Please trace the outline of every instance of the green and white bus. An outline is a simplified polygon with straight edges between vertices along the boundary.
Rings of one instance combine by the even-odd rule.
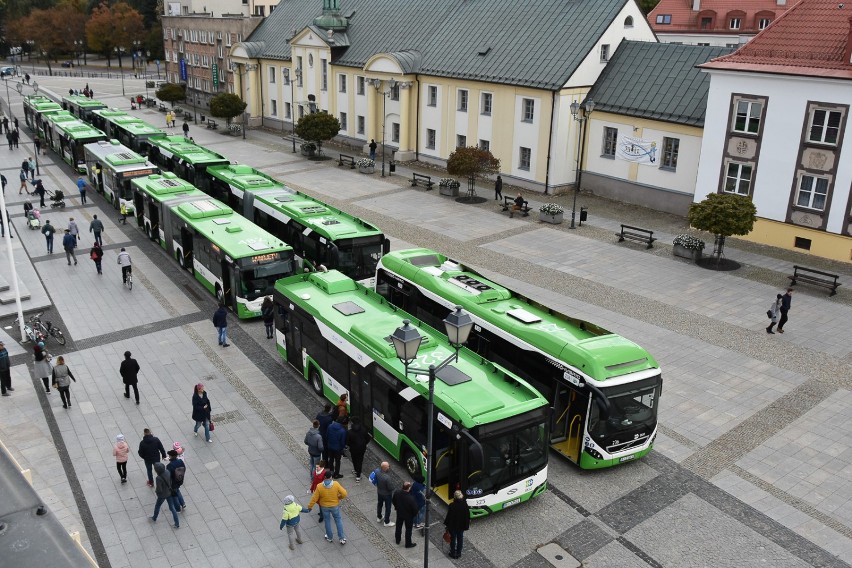
[[[294,268],[292,248],[236,213],[228,206],[199,192],[194,198],[168,191],[158,194],[160,188],[170,188],[172,181],[186,193],[188,189],[180,179],[149,176],[132,180],[134,191],[144,194],[149,201],[158,203],[158,219],[157,235],[163,248],[224,304],[232,309],[241,318],[258,317],[263,299],[273,293],[275,281],[293,274]]]
[[[93,99],[91,99],[83,95],[69,95],[62,98],[62,108],[68,111],[75,116],[87,122],[92,122],[93,112],[107,107],[106,103]]]
[[[91,120],[90,121],[93,126],[103,131],[109,138],[117,138],[116,134],[113,131],[113,125],[112,121],[114,118],[131,116],[127,111],[117,108],[104,108],[92,112]]]
[[[23,102],[25,121],[30,130],[38,133],[43,136],[46,122],[46,116],[63,111],[61,105],[46,97],[41,95],[26,95]]]
[[[570,317],[520,295],[431,250],[412,249],[388,253],[379,262],[376,291],[393,304],[436,327],[457,304],[470,313],[475,323],[467,344],[475,352],[506,367],[531,383],[551,403],[550,444],[553,449],[585,469],[606,468],[639,458],[650,452],[657,432],[658,405],[662,387],[661,371],[655,359],[637,344],[591,323]]]
[[[219,154],[196,144],[192,141],[180,135],[150,139],[149,159],[164,171],[169,171],[174,173],[203,191],[207,192],[210,178],[206,174],[206,169],[211,166],[227,165],[231,162]]]
[[[336,270],[295,275],[277,282],[275,288],[277,346],[281,355],[324,397],[335,402],[341,393],[349,393],[350,415],[358,417],[377,442],[412,474],[425,472],[425,467],[432,467],[432,484],[436,495],[447,503],[457,488],[465,494],[473,517],[480,517],[526,501],[545,491],[547,485],[549,408],[546,399],[523,379],[462,347],[458,360],[438,372],[434,388],[435,418],[432,425],[427,424],[428,377],[408,374],[397,357],[388,336],[409,318],[424,338],[416,359],[408,367],[426,370],[430,364],[438,364],[454,352],[446,337],[387,303],[384,299]],[[434,459],[427,460],[426,447],[429,426],[433,428]]]
[[[84,150],[88,177],[92,186],[110,202],[115,209],[121,209],[129,214],[133,214],[134,210],[133,190],[130,183],[132,179],[159,173],[159,169],[142,156],[122,145],[116,140],[106,140],[85,145]]]
[[[312,270],[322,265],[329,269],[336,269],[368,287],[373,287],[376,267],[380,256],[389,250],[389,241],[380,229],[371,224],[304,194],[288,188],[284,184],[249,166],[243,165],[226,165],[206,168],[209,179],[207,193],[229,204],[244,216],[294,247],[297,261]]]
[[[137,221],[137,225],[150,239],[158,242],[162,248],[168,250],[165,230],[161,222],[164,215],[163,210],[179,203],[204,199],[208,196],[187,182],[179,178],[170,171],[161,175],[152,175],[142,179],[131,180],[131,186],[133,190],[134,211]]]
[[[151,139],[166,136],[165,132],[134,116],[129,115],[108,117],[106,121],[109,125],[108,133],[111,137],[116,139],[129,148],[136,152],[147,156],[150,151]]]
[[[47,121],[44,134],[45,140],[52,150],[58,154],[63,160],[74,168],[80,173],[86,173],[86,165],[84,145],[106,139],[106,134],[67,112],[63,111],[55,114],[47,115]]]

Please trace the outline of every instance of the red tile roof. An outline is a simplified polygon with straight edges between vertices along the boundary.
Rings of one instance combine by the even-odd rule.
[[[718,58],[701,66],[705,68],[735,70],[782,74],[828,77],[843,79],[852,79],[852,66],[849,49],[852,38],[852,3],[846,3],[842,0],[802,0],[770,26],[732,54]]]
[[[788,10],[798,0],[787,0],[785,5],[778,5],[776,0],[701,0],[698,12],[693,10],[693,0],[661,0],[647,16],[647,22],[656,33],[710,33],[714,34],[725,33],[736,35],[759,32],[758,23],[761,18],[768,18],[773,21]],[[731,30],[729,22],[731,17],[741,18],[740,29]],[[657,24],[657,15],[671,15],[671,24]],[[701,28],[702,17],[712,17],[713,21],[711,27]]]

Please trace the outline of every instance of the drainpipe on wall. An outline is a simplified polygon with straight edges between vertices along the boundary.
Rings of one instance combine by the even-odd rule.
[[[414,82],[417,86],[416,107],[416,119],[415,142],[415,160],[419,161],[419,132],[420,107],[419,100],[420,90],[419,75],[415,74]]]
[[[550,122],[549,137],[546,164],[546,175],[545,180],[544,195],[548,195],[550,166],[551,162],[551,153],[553,137],[553,129],[556,101],[556,91],[552,91],[551,94],[552,98],[552,102]]]
[[[260,58],[257,58],[257,70],[259,79],[258,81],[259,85],[260,105],[261,124],[261,128],[265,127],[264,126],[264,103],[262,83],[263,83],[263,72]]]

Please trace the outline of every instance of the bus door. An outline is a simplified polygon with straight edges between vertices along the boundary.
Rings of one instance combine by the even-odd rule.
[[[104,193],[103,170],[102,166],[96,162],[93,170],[95,174],[95,178],[94,180],[97,191],[102,194]]]
[[[568,405],[563,411],[565,415],[565,424],[560,424],[566,436],[563,442],[559,444],[553,444],[554,448],[574,462],[578,464],[583,442],[583,438],[589,405],[588,395],[565,386],[567,389]],[[563,386],[560,386],[561,395]]]
[[[443,424],[436,420],[433,424],[433,437],[434,459],[429,458],[429,463],[432,468],[432,481],[433,489],[444,502],[450,502],[454,490],[467,486],[467,482],[462,480],[462,462],[468,446],[468,441],[465,437],[458,438]],[[472,471],[471,475],[477,473]]]
[[[158,202],[150,197],[147,209],[150,226],[147,236],[152,240],[159,240],[160,218],[160,211]],[[139,211],[144,211],[143,207],[144,201],[144,195],[140,192],[136,192],[135,196],[136,210]]]
[[[193,261],[193,236],[191,230],[184,226],[180,230],[181,244],[183,253],[179,256],[178,261],[181,267],[194,274]]]
[[[302,326],[301,319],[295,314],[291,312],[289,315],[289,330],[285,336],[285,345],[287,356],[287,361],[302,373],[304,370],[304,365],[302,353],[301,330]]]
[[[350,408],[349,412],[350,416],[359,417],[364,428],[370,433],[373,427],[372,418],[372,399],[368,374],[362,366],[353,360],[349,360],[350,374]]]
[[[235,263],[226,259],[221,259],[222,295],[220,301],[233,308],[236,313],[237,309],[236,296],[234,287],[237,282],[235,272],[237,269]]]

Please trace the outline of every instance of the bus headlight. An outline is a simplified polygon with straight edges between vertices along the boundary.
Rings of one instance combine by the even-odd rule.
[[[588,453],[593,457],[598,460],[602,460],[603,456],[595,449],[590,447],[586,447],[585,450]]]

